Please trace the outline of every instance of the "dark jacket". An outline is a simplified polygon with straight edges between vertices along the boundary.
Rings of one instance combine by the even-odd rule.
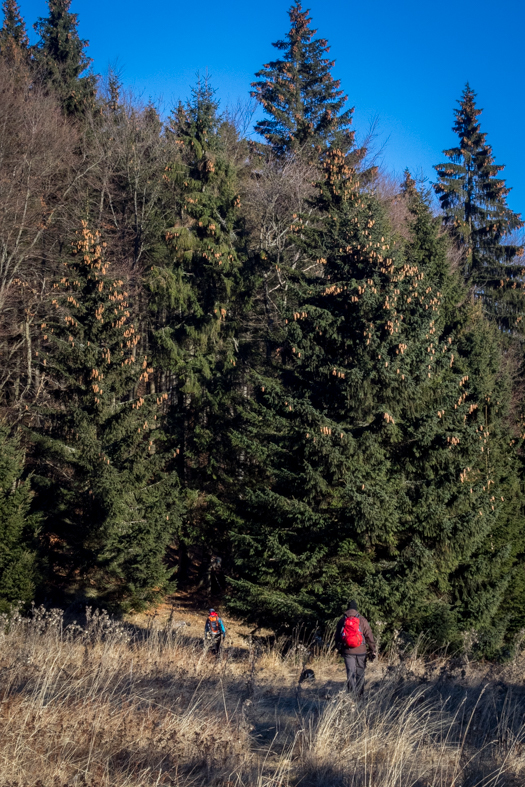
[[[335,642],[337,647],[340,648],[343,655],[362,655],[367,653],[367,645],[372,653],[376,654],[376,646],[373,634],[369,624],[367,620],[355,610],[351,609],[346,611],[344,615],[337,623],[335,635]],[[347,617],[358,617],[360,621],[360,630],[363,635],[364,640],[362,644],[355,648],[348,648],[343,646],[342,637],[345,622]]]

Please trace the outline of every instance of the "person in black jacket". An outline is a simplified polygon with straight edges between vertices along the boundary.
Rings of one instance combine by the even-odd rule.
[[[338,622],[335,634],[335,643],[344,659],[347,673],[347,690],[354,692],[357,696],[362,696],[364,692],[365,673],[367,657],[372,661],[376,656],[376,645],[372,631],[365,617],[359,614],[356,601],[352,599],[344,615]],[[345,623],[349,620],[346,630],[358,630],[357,638],[362,641],[354,647],[349,647],[345,642]]]

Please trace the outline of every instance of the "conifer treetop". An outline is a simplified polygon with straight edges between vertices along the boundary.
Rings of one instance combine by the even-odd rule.
[[[476,107],[475,101],[476,95],[467,82],[455,114],[454,132],[459,136],[460,144],[443,152],[450,161],[435,166],[439,179],[435,187],[444,213],[444,223],[452,228],[454,236],[463,244],[469,246],[469,276],[481,261],[472,256],[476,246],[480,247],[483,241],[497,244],[512,230],[524,226],[520,216],[511,211],[505,200],[512,189],[505,186],[505,180],[496,176],[506,167],[496,164],[491,146],[486,141],[486,133],[481,132],[478,119],[483,110]],[[508,253],[515,255],[516,251],[511,252],[511,247],[506,247]]]
[[[29,46],[29,41],[24,20],[21,15],[19,6],[16,0],[3,0],[2,7],[4,18],[3,25],[0,31],[0,52],[11,64],[15,64],[21,60],[27,54]]]
[[[216,148],[218,141],[217,132],[221,122],[221,117],[219,113],[219,102],[215,97],[216,90],[212,86],[208,73],[203,77],[198,73],[196,85],[191,88],[191,99],[184,105],[181,101],[172,113],[169,126],[171,131],[179,138],[180,144],[190,146],[194,154],[199,158],[204,148]]]
[[[281,156],[291,153],[314,157],[334,143],[344,150],[350,149],[354,142],[354,132],[350,130],[353,109],[342,111],[348,98],[340,88],[340,81],[333,78],[331,71],[336,62],[326,57],[330,49],[326,39],[314,37],[317,31],[312,28],[308,10],[303,10],[301,3],[297,0],[289,11],[291,26],[284,40],[276,41],[273,46],[284,54],[282,58],[268,63],[255,75],[260,79],[252,84],[252,95],[263,107],[269,118],[259,121],[255,127],[256,132],[263,136],[276,154]]]
[[[93,61],[84,52],[90,42],[80,39],[78,32],[78,15],[70,12],[71,0],[48,0],[49,16],[45,18],[40,18],[33,27],[40,37],[40,41],[35,50],[35,61],[40,70],[40,76],[45,83],[55,88],[67,115],[81,115],[89,102],[93,100],[95,88],[95,77],[91,74],[83,75]]]
[[[434,187],[443,211],[443,223],[448,227],[459,248],[464,250],[463,276],[474,288],[487,310],[505,330],[512,330],[516,314],[523,310],[516,304],[505,303],[515,299],[515,292],[509,296],[508,290],[523,289],[523,274],[520,267],[513,263],[515,257],[522,252],[521,246],[508,242],[509,234],[524,226],[521,217],[507,206],[507,197],[511,190],[499,175],[505,166],[496,164],[492,149],[486,140],[487,134],[482,132],[479,118],[482,112],[475,104],[476,95],[467,82],[455,114],[453,130],[460,139],[457,146],[444,151],[447,162],[435,165],[439,180]]]

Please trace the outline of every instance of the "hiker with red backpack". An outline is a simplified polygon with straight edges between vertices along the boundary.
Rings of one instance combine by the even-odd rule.
[[[349,604],[344,616],[340,619],[336,627],[335,638],[336,646],[344,659],[347,673],[347,690],[352,692],[361,697],[364,692],[365,671],[367,658],[371,660],[376,658],[376,646],[373,634],[366,618],[358,613],[356,600],[352,600]]]
[[[217,612],[213,609],[210,609],[206,622],[204,635],[205,639],[205,643],[212,654],[217,655],[218,657],[222,641],[226,636],[226,631],[223,623]]]

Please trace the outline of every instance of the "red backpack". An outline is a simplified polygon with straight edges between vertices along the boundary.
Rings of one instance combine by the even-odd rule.
[[[211,634],[216,635],[220,633],[219,622],[219,616],[215,613],[209,615],[208,620],[209,625]]]
[[[347,617],[345,621],[342,633],[342,641],[345,647],[350,648],[355,648],[360,646],[363,642],[363,636],[360,627],[360,619],[357,617]]]

